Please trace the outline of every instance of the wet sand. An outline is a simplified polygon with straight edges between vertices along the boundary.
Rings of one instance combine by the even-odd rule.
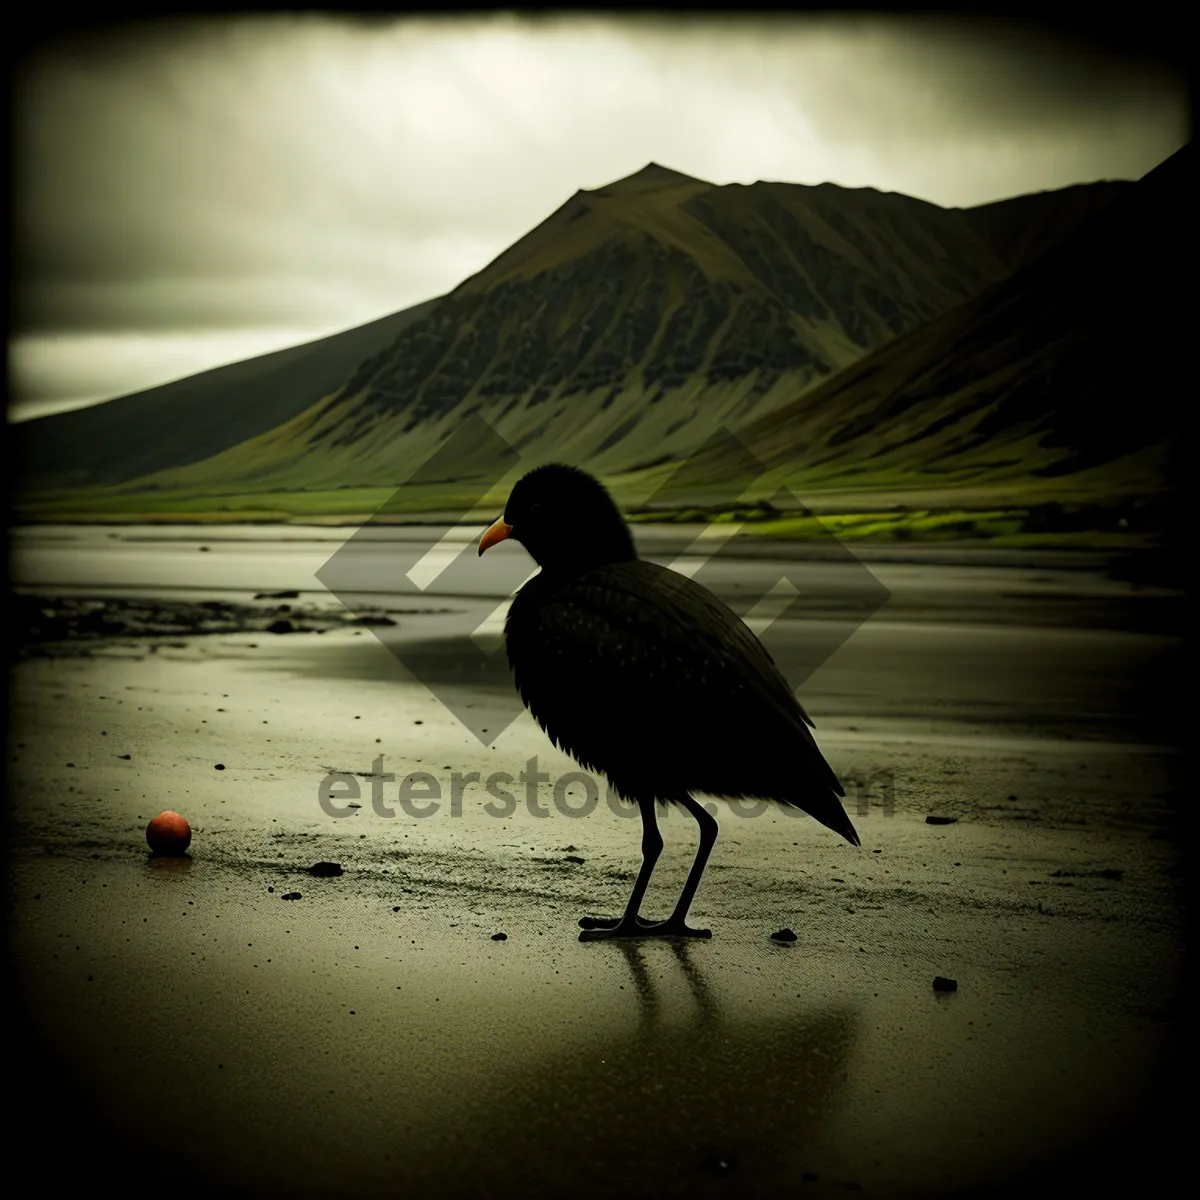
[[[873,783],[847,805],[864,841],[856,850],[805,817],[736,814],[718,803],[721,836],[692,913],[711,942],[579,944],[577,918],[621,906],[638,862],[638,822],[599,803],[585,818],[555,808],[554,783],[574,768],[524,715],[486,747],[406,673],[369,629],[106,638],[15,664],[11,739],[10,912],[23,1038],[35,1061],[18,1135],[80,1181],[294,1195],[948,1195],[1035,1184],[1152,1186],[1169,1164],[1161,1075],[1176,1053],[1183,943],[1177,750],[1133,700],[1179,651],[1175,639],[1097,616],[1074,627],[1010,615],[1006,623],[918,618],[912,591],[898,618],[882,611],[810,677],[802,693],[835,770]],[[674,812],[661,821],[667,844],[644,911],[669,907],[695,848],[691,822]],[[408,816],[387,781],[380,815],[365,777],[380,754],[384,773],[430,772],[443,793],[432,816]],[[519,773],[537,756],[537,816],[518,780],[511,816],[490,816],[482,782],[467,783],[456,806],[451,775]],[[196,831],[188,859],[150,858],[144,823],[164,807],[186,813]],[[357,774],[354,815],[329,816],[317,793],[330,770]],[[433,616],[398,617],[405,635],[422,639]],[[342,876],[313,877],[316,861],[341,863]],[[787,926],[798,940],[778,945],[768,935]],[[935,976],[957,980],[955,992],[934,991]],[[585,800],[578,780],[563,804]]]

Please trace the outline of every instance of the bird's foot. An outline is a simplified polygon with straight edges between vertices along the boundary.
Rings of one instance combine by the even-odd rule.
[[[654,926],[638,917],[631,918],[626,915],[618,919],[603,917],[584,916],[579,923],[583,928],[579,936],[579,941],[593,941],[617,938],[638,938],[653,936],[651,931]]]
[[[689,927],[684,920],[671,918],[665,921],[653,923],[645,921],[639,917],[632,919],[625,917],[618,919],[586,916],[579,921],[584,930],[579,936],[579,941],[594,941],[618,938],[711,938],[711,930]]]
[[[672,938],[690,938],[707,939],[711,938],[711,930],[695,928],[688,925],[683,918],[672,917],[664,921],[651,926],[646,930],[649,936]]]
[[[579,925],[583,930],[604,929],[613,929],[627,921],[626,917],[613,917],[595,916],[589,914],[580,918]],[[635,920],[636,924],[647,928],[656,922],[648,922],[639,915]]]

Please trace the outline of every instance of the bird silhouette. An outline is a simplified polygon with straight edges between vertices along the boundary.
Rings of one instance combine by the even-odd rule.
[[[505,622],[506,651],[522,701],[553,742],[587,769],[604,773],[618,796],[638,806],[642,820],[642,862],[624,913],[618,918],[583,917],[581,941],[621,937],[709,937],[711,931],[688,926],[687,916],[719,830],[716,819],[691,793],[731,798],[758,798],[801,809],[857,846],[860,840],[840,801],[845,791],[816,744],[810,720],[768,652],[739,617],[706,588],[682,574],[640,558],[627,525],[606,489],[594,477],[575,467],[551,463],[528,472],[511,490],[503,515],[481,536],[479,555],[506,538],[519,541],[541,568],[515,595]],[[664,843],[657,825],[656,803],[681,805],[699,823],[700,845],[672,915],[653,923],[640,917],[641,902]]]

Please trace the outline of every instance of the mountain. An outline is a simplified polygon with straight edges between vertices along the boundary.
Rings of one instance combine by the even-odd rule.
[[[255,411],[258,429],[234,439],[232,426],[195,440],[189,460],[169,445],[153,470],[153,439],[142,439],[143,454],[124,453],[121,440],[89,429],[90,440],[112,452],[91,475],[156,492],[235,493],[395,485],[467,415],[479,411],[527,459],[569,458],[609,476],[691,453],[722,425],[739,426],[780,410],[875,349],[957,307],[1120,195],[1127,184],[1098,184],[961,211],[874,189],[768,183],[716,186],[651,163],[636,174],[594,191],[581,191],[477,274],[411,320],[333,380],[331,369],[302,394],[290,393],[269,416]],[[27,423],[32,437],[77,438],[69,420],[112,407]],[[251,390],[230,406],[242,410],[256,404]],[[208,372],[192,381],[197,388],[213,383]],[[206,412],[188,418],[214,423]]]
[[[1191,143],[1120,195],[1047,253],[964,305],[894,340],[786,406],[737,430],[739,438],[758,459],[806,492],[921,489],[985,487],[994,493],[1163,495],[1170,481],[1184,415],[1192,403],[1183,372],[1192,333],[1186,297],[1190,279],[1180,266],[1193,261],[1195,152]],[[688,475],[716,482],[728,472],[719,454],[691,461]]]
[[[1112,181],[1102,184],[1076,185],[1053,191],[1029,194],[961,211],[970,226],[988,244],[1010,274],[1030,264],[1071,234],[1087,221],[1101,213],[1119,196],[1126,194],[1134,185],[1127,181]]]
[[[435,299],[335,335],[210,370],[83,409],[48,416],[11,426],[9,431],[25,480],[50,488],[120,483],[155,471],[197,462],[274,428],[339,387],[361,362],[391,342],[405,327],[428,316],[438,304]]]

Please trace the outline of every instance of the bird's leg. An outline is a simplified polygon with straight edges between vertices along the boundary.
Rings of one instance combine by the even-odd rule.
[[[663,839],[658,829],[653,799],[638,801],[643,823],[642,846],[643,859],[624,913],[614,924],[595,918],[583,918],[591,924],[578,936],[581,941],[601,940],[614,937],[645,936],[652,927],[641,921],[638,916],[641,904],[652,873],[663,848]]]
[[[696,820],[700,831],[700,841],[696,856],[685,883],[674,911],[666,921],[650,927],[646,932],[654,936],[666,936],[708,938],[712,933],[708,930],[693,928],[687,925],[686,918],[718,833],[718,824],[716,818],[684,791],[677,799]]]

